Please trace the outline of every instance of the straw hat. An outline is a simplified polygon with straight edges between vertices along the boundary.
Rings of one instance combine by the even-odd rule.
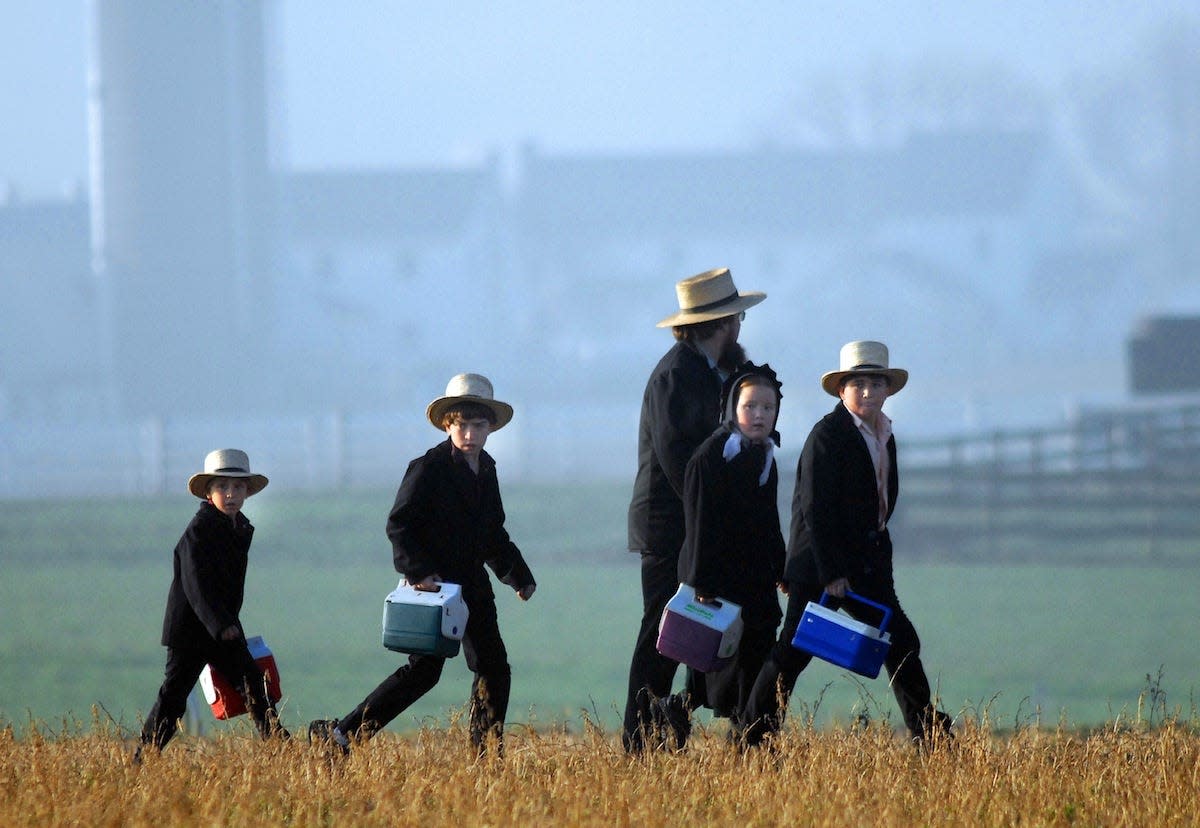
[[[905,369],[889,368],[889,353],[886,345],[876,341],[855,341],[845,344],[840,350],[840,370],[825,373],[821,379],[821,385],[828,394],[839,397],[840,383],[850,375],[869,374],[887,376],[889,383],[889,395],[893,395],[900,391],[907,382],[908,373]]]
[[[717,319],[736,314],[763,301],[766,297],[766,293],[753,291],[740,294],[735,286],[728,268],[719,268],[695,275],[676,283],[676,290],[680,311],[657,323],[656,327],[669,327],[692,324]]]
[[[193,475],[188,482],[188,490],[194,495],[200,498],[207,498],[207,486],[211,480],[218,477],[245,478],[247,483],[247,496],[252,496],[267,486],[268,478],[263,475],[250,472],[248,456],[245,452],[237,449],[218,449],[210,452],[205,456],[204,471]]]
[[[445,395],[434,400],[427,407],[427,418],[437,429],[442,430],[441,419],[446,410],[456,404],[466,402],[481,404],[489,408],[495,416],[495,423],[490,430],[494,431],[499,430],[512,419],[513,409],[511,405],[494,399],[493,385],[485,376],[472,373],[463,373],[452,377],[446,388]]]

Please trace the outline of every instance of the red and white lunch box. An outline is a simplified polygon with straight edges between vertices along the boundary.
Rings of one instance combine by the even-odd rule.
[[[210,665],[205,665],[200,676],[200,682],[206,701],[211,707],[215,718],[223,720],[247,713],[243,697],[234,687],[230,681]],[[247,638],[246,642],[251,655],[266,678],[267,695],[270,701],[277,702],[282,698],[280,675],[272,652],[260,635]]]

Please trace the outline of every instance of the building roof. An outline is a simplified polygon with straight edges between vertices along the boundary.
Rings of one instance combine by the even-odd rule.
[[[293,239],[394,239],[398,237],[428,239],[459,235],[487,201],[496,195],[495,173],[489,166],[465,169],[402,171],[333,171],[290,173],[279,179],[281,217]]]
[[[1021,132],[920,133],[898,147],[825,150],[770,147],[746,152],[636,155],[554,156],[528,150],[522,159],[520,184],[513,204],[518,228],[535,238],[658,235],[688,237],[718,233],[789,236],[862,229],[886,220],[1012,214],[1021,210],[1049,144],[1042,134]],[[325,171],[290,173],[280,179],[282,217],[292,239],[436,239],[461,235],[484,204],[499,202],[499,182],[494,164],[466,169]]]
[[[524,158],[520,213],[523,230],[538,237],[553,233],[642,234],[659,230],[672,236],[732,232],[773,235],[798,235],[871,225],[885,219],[1011,213],[1018,211],[1034,181],[1036,163],[1045,155],[1047,143],[1041,135],[1025,133],[941,133],[915,137],[899,147],[888,149],[815,150],[770,148],[750,152],[637,156],[553,157],[530,151]]]

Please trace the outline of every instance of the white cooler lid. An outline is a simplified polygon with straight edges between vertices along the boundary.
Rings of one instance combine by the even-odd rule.
[[[859,634],[884,641],[890,641],[890,634],[886,633],[880,634],[879,629],[853,618],[847,614],[813,602],[808,602],[804,614],[812,614]]]

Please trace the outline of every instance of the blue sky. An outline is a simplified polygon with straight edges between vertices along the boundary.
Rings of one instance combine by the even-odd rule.
[[[1077,71],[1093,69],[1131,55],[1140,37],[1174,12],[1196,12],[1194,2],[1068,2],[1064,0],[953,3],[765,2],[754,4],[629,0],[571,3],[552,2],[423,4],[369,0],[332,4],[322,0],[274,0],[272,78],[278,159],[285,165],[308,168],[420,166],[475,160],[490,152],[508,152],[529,140],[550,152],[723,148],[763,141],[785,117],[796,90],[817,73],[858,74],[873,64],[944,58],[1000,62],[1055,89]],[[0,179],[30,197],[59,192],[66,181],[86,182],[86,3],[82,0],[8,0],[0,12]]]

